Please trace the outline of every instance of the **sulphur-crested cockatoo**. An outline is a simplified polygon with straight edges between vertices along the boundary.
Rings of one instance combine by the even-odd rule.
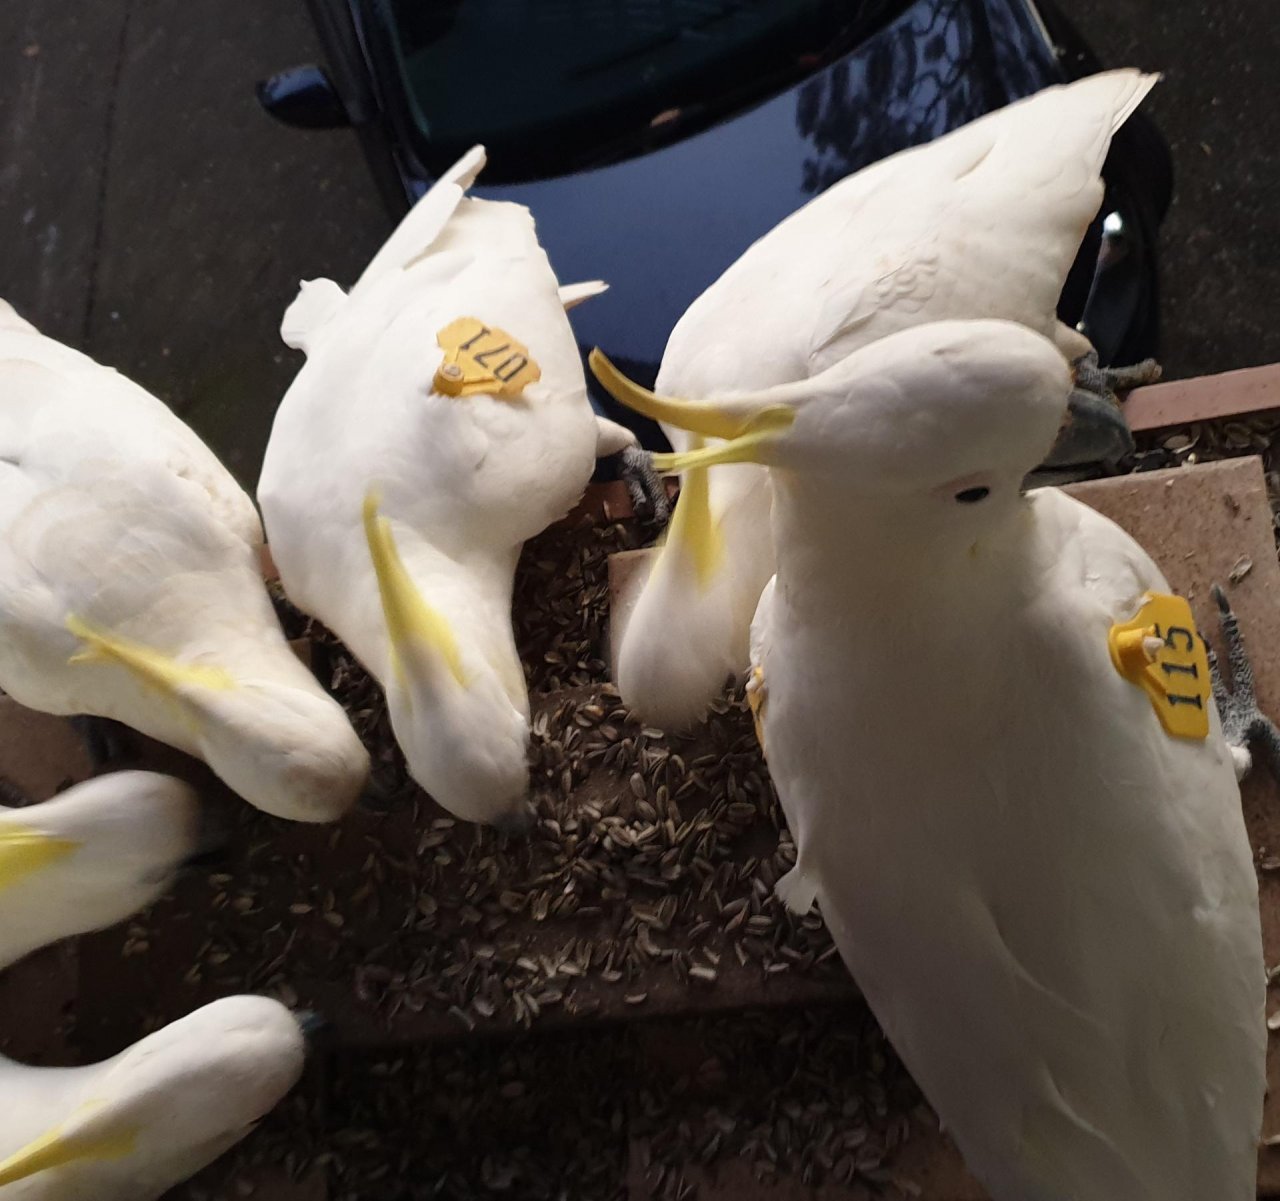
[[[1054,488],[1025,493],[1021,481],[1054,442],[1073,385],[1067,361],[1049,339],[1012,322],[941,322],[886,336],[806,381],[701,404],[665,406],[684,426],[729,439],[711,454],[770,468],[777,570],[753,623],[752,699],[772,775],[797,846],[797,865],[777,886],[787,905],[804,910],[816,896],[843,957],[888,1035],[995,1201],[1250,1201],[1264,1087],[1265,993],[1257,887],[1230,751],[1210,697],[1209,666],[1185,601],[1175,598],[1151,558],[1119,527]],[[676,455],[678,468],[709,456]]]
[[[0,301],[0,584],[0,686],[23,705],[49,713],[109,717],[203,759],[227,784],[256,806],[279,816],[309,821],[334,819],[354,801],[368,772],[368,758],[340,708],[292,653],[278,624],[260,574],[262,532],[253,503],[197,436],[156,398],[123,376],[36,331]]]
[[[0,969],[46,943],[114,925],[163,895],[177,870],[202,851],[200,811],[193,790],[173,777],[146,771],[121,771],[88,780],[43,803],[20,808],[0,807]]]
[[[461,818],[519,827],[526,819],[528,697],[510,616],[514,571],[521,544],[570,510],[588,482],[596,455],[616,452],[633,440],[630,432],[594,416],[565,307],[602,289],[598,283],[559,289],[527,209],[465,196],[486,159],[478,146],[447,172],[412,209],[347,295],[329,279],[307,282],[283,319],[282,337],[308,357],[275,416],[258,492],[273,556],[290,599],[330,627],[385,687],[391,723],[412,775],[439,803]]]
[[[0,1197],[4,1201],[152,1201],[214,1160],[246,1135],[297,1082],[305,1062],[304,1034],[297,1018],[278,1002],[260,996],[237,996],[217,1001],[145,1038],[121,1054],[97,1065],[75,1068],[34,1068],[0,1058]]]
[[[708,397],[807,379],[858,348],[898,330],[940,319],[996,317],[1020,322],[1055,339],[1072,360],[1091,351],[1084,337],[1056,321],[1055,306],[1086,229],[1103,201],[1101,170],[1112,136],[1155,83],[1157,77],[1123,69],[1053,88],[985,116],[931,143],[896,154],[832,186],[751,246],[686,312],[670,335],[655,389],[666,395]],[[619,644],[616,678],[624,700],[655,725],[676,729],[697,719],[727,679],[746,670],[749,622],[775,561],[768,537],[769,492],[764,472],[740,464],[704,479],[685,477],[683,508],[637,597]],[[1084,460],[1119,456],[1130,435],[1114,402],[1079,390],[1063,437]],[[666,430],[678,450],[690,447],[687,434],[668,424]]]

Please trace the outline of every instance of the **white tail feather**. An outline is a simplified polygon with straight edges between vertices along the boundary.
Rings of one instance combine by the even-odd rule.
[[[568,310],[585,301],[599,295],[608,290],[609,285],[601,280],[592,280],[569,285],[560,286],[559,295],[564,308]]]

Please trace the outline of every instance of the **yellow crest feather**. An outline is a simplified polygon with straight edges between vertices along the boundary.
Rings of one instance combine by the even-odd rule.
[[[81,846],[80,842],[56,837],[24,824],[6,821],[0,823],[0,892],[73,853]]]
[[[690,557],[699,586],[705,590],[724,560],[725,552],[724,538],[711,513],[708,468],[692,468],[685,473],[679,498],[673,512],[666,543],[663,548],[664,555],[677,548]],[[700,446],[701,438],[694,438],[694,446]]]
[[[145,683],[172,696],[182,686],[194,686],[217,690],[226,690],[235,687],[234,678],[222,668],[181,663],[169,655],[140,643],[100,630],[73,614],[66,618],[67,629],[85,643],[85,647],[67,661],[72,664],[99,663],[115,663],[125,668]]]
[[[425,601],[401,560],[388,519],[379,514],[379,497],[372,488],[366,495],[363,505],[363,522],[369,551],[374,567],[394,664],[397,671],[403,673],[404,649],[411,643],[429,648],[443,661],[458,684],[465,687],[466,679],[456,638],[447,620]]]
[[[0,1163],[0,1188],[31,1176],[82,1160],[111,1160],[123,1158],[134,1150],[139,1132],[133,1128],[98,1138],[86,1138],[65,1134],[61,1126],[35,1139]]]

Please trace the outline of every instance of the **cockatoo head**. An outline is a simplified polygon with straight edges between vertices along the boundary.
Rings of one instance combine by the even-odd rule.
[[[114,1059],[80,1073],[83,1085],[68,1090],[66,1113],[51,1115],[50,1129],[0,1163],[0,1187],[43,1173],[54,1195],[119,1197],[156,1194],[206,1165],[245,1135],[296,1084],[305,1063],[305,1040],[299,1021],[285,1006],[262,996],[236,996],[215,1002],[145,1038]]]
[[[941,510],[975,508],[985,501],[1018,496],[1024,476],[1044,457],[1066,415],[1072,379],[1067,361],[1049,340],[1022,326],[998,320],[938,322],[905,330],[864,347],[810,379],[761,391],[705,401],[678,401],[654,397],[622,379],[598,352],[593,352],[592,368],[617,398],[674,425],[721,440],[685,453],[654,458],[659,469],[680,470],[733,462],[755,462],[814,483],[852,499],[882,497],[903,506],[913,497],[926,497]]]
[[[392,674],[387,686],[388,712],[410,774],[444,808],[463,820],[493,825],[506,833],[524,833],[533,818],[528,803],[527,719],[490,675],[466,679],[440,678],[436,664],[410,654]]]
[[[514,653],[485,655],[483,646],[462,646],[449,620],[423,596],[401,558],[389,519],[379,513],[377,493],[372,490],[365,499],[363,518],[367,544],[375,571],[386,633],[388,669],[384,676],[389,716],[412,777],[441,805],[462,819],[491,824],[510,832],[521,832],[529,825],[527,748],[528,732],[527,693]],[[511,639],[509,624],[492,636]]]
[[[339,705],[321,691],[304,667],[285,651],[275,660],[271,678],[229,671],[212,660],[181,661],[158,649],[99,629],[74,614],[66,622],[83,646],[69,661],[112,668],[122,667],[146,690],[160,695],[173,708],[195,750],[221,779],[256,807],[279,817],[308,822],[333,821],[355,803],[369,772],[368,756]]]
[[[88,780],[45,802],[22,809],[0,809],[0,967],[45,944],[117,923],[160,897],[181,865],[200,852],[200,811],[193,790],[173,777],[145,771],[122,771]]]
[[[196,716],[194,729],[202,757],[222,780],[257,807],[276,816],[298,821],[323,822],[336,820],[356,801],[364,786],[370,769],[368,756],[340,706],[325,695],[281,682],[238,677],[228,688],[194,686],[189,693]]]

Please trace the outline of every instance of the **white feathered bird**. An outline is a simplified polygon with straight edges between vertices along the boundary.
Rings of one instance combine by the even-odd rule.
[[[121,771],[88,780],[44,802],[19,808],[0,807],[0,969],[47,943],[114,925],[162,896],[178,870],[201,851],[201,817],[195,794],[186,784],[170,776],[144,771]]]
[[[333,820],[355,800],[368,772],[368,758],[342,712],[288,648],[261,577],[262,530],[252,502],[201,440],[160,401],[120,374],[45,336],[0,301],[0,556],[0,687],[29,708],[64,715],[88,714],[114,719],[201,758],[242,797],[272,814],[304,821]]]
[[[152,1201],[217,1158],[246,1135],[296,1083],[304,1067],[305,1043],[298,1019],[279,1003],[257,995],[221,999],[145,1038],[121,1054],[96,1065],[73,1068],[34,1068],[0,1057],[0,1198],[4,1201]]]
[[[1252,1201],[1265,1078],[1265,991],[1257,887],[1230,751],[1209,695],[1208,663],[1182,600],[1157,601],[1184,617],[1149,619],[1149,596],[1170,591],[1154,562],[1117,526],[1054,488],[1024,494],[1020,482],[1053,443],[1072,385],[1067,362],[1050,341],[1018,324],[987,321],[935,323],[882,338],[807,381],[704,403],[662,405],[687,428],[729,440],[709,453],[673,456],[678,469],[707,459],[768,465],[778,570],[753,623],[752,705],[799,858],[777,890],[798,911],[817,899],[846,963],[893,1043],[995,1201]]]
[[[994,317],[1017,321],[1054,339],[1073,361],[1091,351],[1087,339],[1058,322],[1055,307],[1080,243],[1104,196],[1100,171],[1112,138],[1157,80],[1153,76],[1122,69],[1040,92],[933,141],[887,158],[834,185],[757,241],[689,308],[670,335],[655,389],[665,395],[707,397],[805,380],[863,346],[898,330],[940,319]],[[665,545],[637,596],[619,645],[617,681],[624,700],[653,724],[675,730],[699,718],[727,679],[746,669],[749,624],[763,586],[774,570],[767,478],[759,468],[743,464],[712,474],[709,484],[690,475]],[[1128,436],[1119,412],[1109,402],[1078,392],[1072,432],[1109,446]],[[677,450],[690,448],[687,433],[664,425]]]
[[[385,687],[392,726],[414,778],[444,807],[466,819],[519,826],[526,822],[528,697],[511,625],[512,582],[521,544],[567,513],[583,492],[598,454],[614,453],[633,440],[629,432],[594,416],[587,398],[581,360],[564,308],[604,288],[598,283],[559,289],[526,208],[465,196],[486,159],[478,146],[447,172],[413,208],[347,295],[329,279],[307,282],[283,319],[282,337],[308,357],[277,412],[258,490],[272,552],[290,599],[331,628]]]

